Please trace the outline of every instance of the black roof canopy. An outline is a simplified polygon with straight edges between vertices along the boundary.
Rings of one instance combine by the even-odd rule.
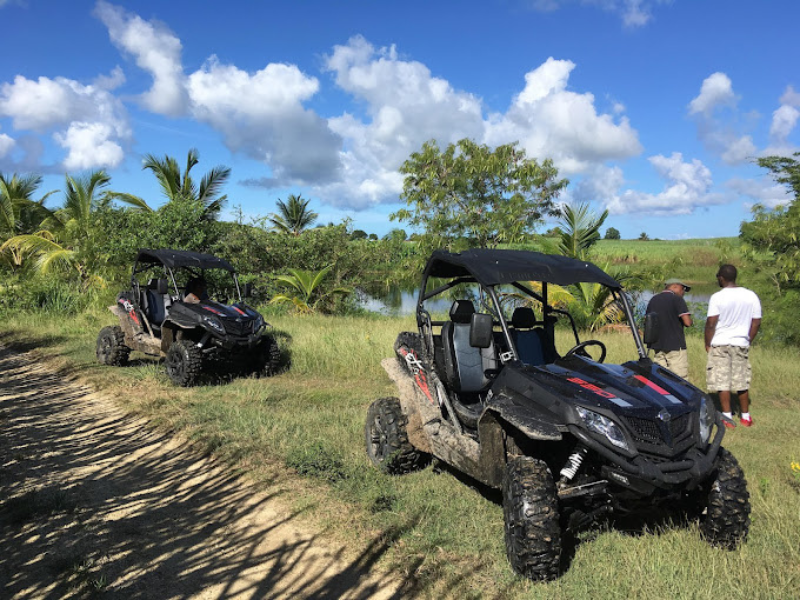
[[[208,254],[189,251],[166,249],[140,249],[136,259],[138,263],[160,263],[169,268],[192,267],[202,269],[222,269],[232,272],[236,269],[226,260]]]
[[[434,251],[425,269],[426,275],[431,277],[450,278],[469,276],[484,285],[498,285],[516,282],[532,281],[552,283],[563,286],[582,282],[602,284],[615,289],[620,289],[622,285],[594,264],[557,255],[550,255],[537,252],[517,250],[473,249],[458,253],[452,253],[441,250]]]

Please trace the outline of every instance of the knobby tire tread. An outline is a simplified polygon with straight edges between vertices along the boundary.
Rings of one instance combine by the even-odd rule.
[[[744,473],[733,455],[722,447],[717,458],[717,473],[708,490],[707,512],[701,523],[701,531],[704,537],[711,545],[734,551],[746,539],[750,524],[750,502]]]
[[[110,366],[124,366],[128,362],[131,349],[125,343],[125,336],[120,326],[107,326],[100,330],[97,342],[96,355],[100,363]],[[107,352],[103,351],[107,348]]]
[[[428,455],[418,450],[409,442],[407,432],[407,419],[402,410],[399,399],[392,397],[377,399],[368,409],[365,431],[367,453],[372,462],[387,474],[396,475],[404,474],[419,470],[425,466],[429,459]],[[385,435],[385,444],[377,449],[377,454],[373,448],[373,438],[375,431],[376,419],[379,419]]]

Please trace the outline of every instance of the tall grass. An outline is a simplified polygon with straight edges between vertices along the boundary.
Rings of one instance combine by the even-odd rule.
[[[128,409],[147,415],[155,422],[180,433],[257,480],[292,492],[282,495],[324,531],[349,543],[356,552],[381,532],[393,531],[396,538],[383,564],[408,574],[428,596],[506,598],[797,598],[800,585],[800,486],[794,485],[789,463],[800,460],[800,431],[795,390],[800,389],[796,350],[754,347],[753,413],[756,424],[752,429],[738,428],[726,436],[725,445],[737,456],[747,475],[753,508],[751,538],[739,551],[727,552],[708,547],[700,538],[697,529],[664,526],[650,532],[597,529],[584,534],[567,571],[557,582],[536,585],[513,575],[504,557],[502,509],[496,495],[452,474],[430,468],[404,477],[385,477],[370,465],[364,451],[363,428],[367,405],[378,397],[395,393],[378,363],[390,355],[397,331],[413,329],[413,319],[270,316],[292,358],[291,370],[268,380],[238,379],[185,390],[172,387],[157,362],[133,355],[133,364],[125,368],[101,367],[94,362],[94,339],[101,326],[113,320],[100,312],[65,320],[46,315],[21,315],[0,323],[0,341],[32,346],[120,400]],[[637,358],[630,336],[614,333],[598,336],[608,347],[610,363]],[[689,338],[691,380],[703,388],[705,352],[700,339]],[[573,343],[566,332],[558,332],[559,349],[565,351]]]

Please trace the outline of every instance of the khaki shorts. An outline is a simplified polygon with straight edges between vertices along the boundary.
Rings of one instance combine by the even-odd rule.
[[[727,391],[742,391],[749,390],[751,379],[751,366],[749,360],[749,348],[734,346],[713,346],[709,349],[707,367],[707,390],[712,392]]]
[[[670,370],[680,377],[688,379],[689,373],[688,354],[686,349],[666,352],[664,351],[656,351],[653,362],[661,366]]]

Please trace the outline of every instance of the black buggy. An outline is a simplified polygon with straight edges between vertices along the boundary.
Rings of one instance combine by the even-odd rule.
[[[281,362],[280,350],[273,336],[266,332],[270,326],[257,311],[246,305],[242,298],[250,296],[250,284],[240,286],[235,270],[227,261],[209,254],[166,249],[154,250],[142,249],[138,253],[131,276],[131,287],[118,295],[116,304],[108,308],[119,318],[119,326],[104,327],[97,338],[96,356],[102,364],[120,366],[126,364],[132,349],[153,356],[164,356],[167,375],[176,386],[193,386],[207,366],[223,364],[230,370],[269,376],[277,371]],[[185,302],[186,284],[192,280],[205,282],[211,293],[196,303]],[[228,305],[228,294],[236,301]]]
[[[711,544],[734,550],[748,535],[750,504],[744,475],[735,458],[720,445],[725,429],[711,399],[700,389],[649,360],[636,326],[630,327],[639,358],[620,365],[604,363],[607,348],[597,339],[581,341],[570,313],[548,304],[554,285],[599,284],[609,289],[610,300],[634,324],[630,303],[618,282],[593,264],[563,257],[515,250],[470,250],[459,254],[435,251],[425,267],[416,313],[419,333],[401,332],[395,344],[397,359],[384,359],[383,366],[398,388],[398,397],[378,399],[369,407],[365,432],[367,452],[373,463],[389,474],[401,474],[423,467],[432,456],[489,487],[502,489],[507,556],[515,572],[536,580],[558,577],[563,537],[606,515],[649,515],[660,506],[679,510],[682,515],[699,520],[701,533]],[[556,324],[561,320],[575,344],[562,353],[556,346]],[[447,319],[435,320],[428,306],[454,298]]]

